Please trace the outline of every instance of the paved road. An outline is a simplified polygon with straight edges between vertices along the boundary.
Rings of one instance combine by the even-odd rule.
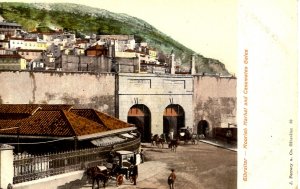
[[[174,168],[177,175],[177,179],[175,183],[175,189],[237,189],[237,154],[236,152],[221,148],[200,142],[195,145],[190,144],[184,145],[182,144],[178,147],[176,152],[172,152],[166,148],[162,149],[154,147],[149,144],[143,146],[145,152],[146,162],[140,165],[139,166],[139,174],[138,181],[136,186],[132,185],[129,181],[125,181],[125,183],[117,188],[122,189],[168,189],[167,178],[170,173],[170,169]],[[106,187],[107,189],[116,188],[113,181]],[[91,188],[91,184],[86,184],[79,188]]]

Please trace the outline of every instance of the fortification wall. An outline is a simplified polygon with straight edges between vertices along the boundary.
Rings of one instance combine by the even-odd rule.
[[[228,127],[228,123],[232,124],[236,124],[236,107],[237,109],[236,101],[236,93],[237,79],[234,77],[205,76],[200,75],[194,75],[194,94],[193,98],[194,114],[195,119],[194,120],[195,130],[199,125],[199,121],[203,120],[208,122],[210,133],[212,136],[212,129],[216,127]]]
[[[17,71],[5,71],[0,73],[0,84],[1,88],[0,93],[0,103],[11,104],[72,104],[77,108],[93,108],[111,115],[115,116],[115,75],[111,73],[104,73],[98,74],[86,72],[85,73],[81,72],[39,72]]]
[[[193,127],[195,133],[198,131],[199,121],[207,121],[211,135],[213,135],[213,128],[220,127],[228,127],[229,123],[236,124],[236,78],[232,77],[207,76],[199,75],[184,75],[134,74],[130,73],[126,74],[120,74],[116,77],[114,73],[104,73],[98,74],[87,72],[39,72],[17,71],[4,71],[0,73],[0,103],[11,104],[41,103],[50,104],[74,104],[74,107],[81,108],[93,108],[117,117],[123,121],[127,121],[128,112],[131,107],[136,104],[143,104],[148,107],[151,113],[151,133],[162,133],[163,125],[163,114],[166,107],[172,104],[180,105],[183,109],[185,114],[185,126]],[[118,80],[118,86],[116,86],[116,80]]]

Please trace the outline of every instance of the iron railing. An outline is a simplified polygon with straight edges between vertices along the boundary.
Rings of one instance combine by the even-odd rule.
[[[25,154],[15,155],[13,164],[14,168],[14,176],[13,183],[15,184],[29,181],[65,173],[84,169],[88,167],[105,164],[106,158],[107,153],[113,150],[130,150],[135,151],[139,148],[140,144],[140,137],[124,142],[108,146],[77,150],[67,152],[55,153],[39,155],[35,155]]]

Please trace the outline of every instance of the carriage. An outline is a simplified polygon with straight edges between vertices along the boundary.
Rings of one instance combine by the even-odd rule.
[[[89,168],[87,171],[87,175],[91,177],[93,181],[92,187],[94,187],[94,182],[96,181],[99,188],[99,181],[103,182],[102,183],[105,188],[105,184],[113,180],[115,180],[117,186],[122,185],[124,181],[124,178],[132,183],[135,183],[135,181],[137,174],[137,167],[141,162],[141,157],[139,153],[135,153],[131,151],[120,150],[120,151],[111,152],[106,164],[102,166],[98,166]]]
[[[140,164],[141,164],[141,156],[139,153],[135,153],[131,151],[121,150],[120,151],[112,152],[111,156],[106,165],[111,174],[111,176],[115,176],[117,185],[121,185],[123,183],[124,179],[124,178],[131,181],[129,182],[134,182],[132,175],[133,175],[134,167]]]
[[[179,129],[179,141],[184,141],[185,145],[186,144],[189,142],[193,143],[191,144],[196,144],[199,140],[199,136],[196,134],[191,133],[189,129],[184,127],[183,127]]]

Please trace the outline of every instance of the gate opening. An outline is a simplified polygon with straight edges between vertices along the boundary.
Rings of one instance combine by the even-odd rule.
[[[150,142],[151,140],[151,115],[150,111],[148,107],[142,104],[137,104],[133,106],[132,106],[128,112],[127,122],[135,125],[140,133],[141,133],[141,138],[142,142]]]
[[[200,135],[202,134],[206,137],[210,136],[209,135],[209,125],[207,121],[206,120],[203,120],[199,121],[197,128],[197,134]]]
[[[178,137],[180,128],[185,127],[185,114],[183,109],[180,105],[176,104],[173,104],[169,105],[165,108],[163,116],[163,134],[169,139],[174,139]]]

